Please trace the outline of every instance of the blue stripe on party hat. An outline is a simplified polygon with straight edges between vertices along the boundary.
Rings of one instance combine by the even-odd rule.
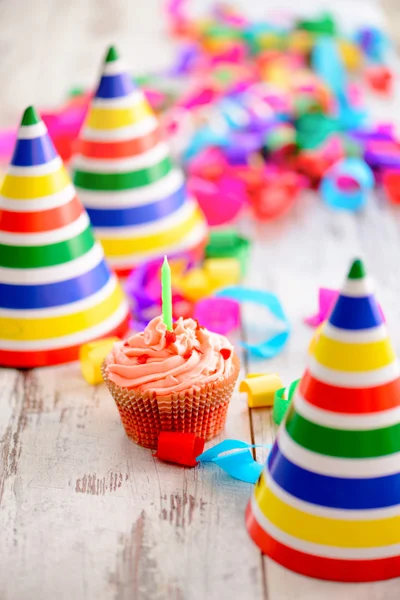
[[[56,158],[57,154],[43,122],[42,122],[35,109],[31,106],[25,110],[18,133],[16,144],[11,162],[11,165],[19,167],[42,165]]]
[[[132,93],[135,88],[131,77],[127,72],[124,65],[117,52],[114,46],[111,46],[106,55],[103,68],[103,73],[97,90],[95,94],[95,98],[100,98],[107,99],[123,97]]]
[[[353,263],[344,286],[331,314],[329,321],[332,325],[338,328],[350,330],[356,330],[367,329],[381,325],[383,320],[378,304],[372,292],[368,278],[366,276],[363,264],[360,260],[355,260]]]

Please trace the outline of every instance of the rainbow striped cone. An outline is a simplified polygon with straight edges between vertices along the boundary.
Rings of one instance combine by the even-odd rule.
[[[0,190],[0,366],[28,368],[55,364],[77,359],[80,345],[97,338],[112,335],[123,335],[127,329],[128,317],[128,306],[116,277],[111,274],[105,262],[102,248],[94,239],[88,216],[78,198],[60,158],[56,152],[44,124],[31,106],[24,113],[11,163]]]
[[[362,264],[358,259],[353,264],[340,296],[316,344],[307,369],[294,395],[292,405],[279,429],[275,444],[247,509],[246,520],[250,535],[266,555],[289,569],[315,578],[352,582],[383,580],[400,576],[400,388],[399,365],[388,337],[385,325]]]
[[[172,166],[168,146],[162,140],[158,122],[142,91],[135,87],[115,49],[111,47],[107,54],[100,83],[93,99],[77,145],[78,153],[73,159],[74,181],[110,263],[120,276],[126,275],[141,261],[158,257],[165,254],[169,256],[202,248],[206,242],[207,230],[204,218],[196,202],[188,196],[182,171]]]

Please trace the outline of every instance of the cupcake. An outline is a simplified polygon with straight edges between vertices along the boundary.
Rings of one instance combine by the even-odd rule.
[[[103,377],[116,403],[127,435],[140,445],[156,449],[159,434],[162,430],[195,433],[197,437],[209,440],[219,434],[225,423],[228,406],[239,371],[239,360],[232,346],[224,336],[211,332],[200,326],[196,320],[179,318],[174,324],[172,331],[168,330],[161,316],[153,319],[143,331],[134,335],[124,342],[117,342],[105,360],[102,367]]]

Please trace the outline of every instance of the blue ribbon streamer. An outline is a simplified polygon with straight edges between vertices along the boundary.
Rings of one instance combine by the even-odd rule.
[[[222,147],[222,148],[229,145],[229,138],[228,131],[222,132],[218,132],[206,125],[199,129],[198,129],[192,137],[186,149],[185,149],[183,158],[186,162],[206,148],[211,146]]]
[[[290,333],[290,325],[279,300],[275,294],[237,286],[231,287],[217,291],[216,296],[230,298],[240,303],[247,302],[255,303],[265,308],[285,325],[285,330],[275,334],[261,343],[257,344],[242,343],[242,346],[248,350],[254,357],[265,359],[273,358],[282,351],[288,340]]]
[[[316,41],[311,58],[311,63],[314,70],[321,78],[332,90],[336,95],[340,94],[345,89],[347,82],[347,78],[342,59],[339,53],[337,41],[329,36],[322,36]]]
[[[218,466],[232,477],[241,481],[255,484],[260,476],[263,469],[263,465],[255,461],[250,449],[260,447],[271,448],[271,445],[252,445],[242,441],[233,439],[227,439],[204,452],[195,459],[199,462],[212,462]],[[225,453],[230,452],[230,454]]]
[[[320,191],[322,198],[326,204],[335,209],[343,209],[351,211],[355,211],[361,209],[364,205],[367,199],[367,193],[374,187],[374,177],[372,171],[362,159],[351,157],[342,160],[329,170],[322,180],[320,186]],[[358,190],[350,191],[346,191],[342,190],[338,187],[336,178],[340,176],[348,176],[355,180],[359,186]]]

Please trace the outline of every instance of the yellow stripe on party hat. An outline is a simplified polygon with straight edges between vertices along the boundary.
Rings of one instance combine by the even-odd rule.
[[[34,199],[60,192],[66,188],[70,182],[69,177],[63,165],[54,172],[43,175],[38,175],[16,176],[11,174],[7,174],[2,186],[2,195],[7,198],[24,200],[29,199]]]
[[[139,88],[135,87],[132,80],[127,73],[126,69],[115,48],[110,46],[105,58],[101,80],[89,109],[84,126],[84,135],[90,137],[92,130],[111,130],[128,127],[132,128],[147,120],[151,120],[155,129],[157,122],[150,106],[144,94]],[[96,139],[101,139],[97,134]]]
[[[197,224],[202,223],[202,217],[198,208],[195,204],[187,203],[180,215],[174,215],[174,222],[159,222],[156,224],[155,233],[146,235],[144,231],[139,228],[135,231],[130,230],[129,237],[121,237],[110,239],[103,238],[101,230],[99,232],[99,236],[107,255],[111,257],[122,256],[133,253],[138,247],[143,252],[159,248],[163,248],[176,242],[183,238],[182,231],[191,231]],[[161,229],[158,225],[164,225],[165,223],[166,227]]]
[[[263,474],[259,480],[246,514],[247,527],[253,539],[268,556],[290,569],[312,577],[344,581],[372,581],[400,576],[400,378],[399,366],[388,337],[384,320],[361,261],[355,260],[333,310],[314,344],[308,367],[296,390],[290,407],[281,425]]]
[[[328,510],[317,515],[312,514],[312,507],[310,512],[306,504],[299,503],[297,507],[292,506],[279,497],[279,490],[272,491],[274,481],[270,479],[267,486],[258,485],[255,494],[255,499],[264,516],[272,523],[290,535],[309,542],[340,547],[350,547],[361,548],[385,546],[399,543],[398,531],[400,527],[400,513],[386,518],[373,513],[366,513],[366,517],[354,520],[351,511],[343,511],[341,517],[337,512]]]
[[[330,338],[324,333],[319,336],[319,341],[314,353],[315,358],[322,366],[330,368],[345,371],[368,371],[386,366],[392,363],[395,359],[394,351],[388,337],[387,339],[368,343],[355,343],[341,342]]]
[[[61,160],[55,150],[45,126],[32,106],[23,115],[12,160],[0,191],[0,365],[16,367],[34,367],[60,363],[78,359],[80,344],[104,336],[125,334],[128,324],[128,305],[119,284],[106,265],[101,247],[95,242],[88,217],[77,196]]]
[[[112,265],[120,276],[126,275],[141,261],[161,256],[166,253],[170,256],[174,253],[183,252],[195,257],[202,253],[207,234],[206,223],[195,201],[189,199],[182,171],[173,167],[169,148],[162,139],[157,120],[144,94],[133,82],[126,70],[115,48],[111,47],[106,54],[101,77],[78,141],[76,155],[73,160],[74,181],[97,234]]]
[[[142,120],[153,116],[152,111],[144,97],[139,102],[135,102],[129,107],[123,108],[103,107],[92,107],[89,113],[86,123],[86,127],[93,129],[114,129],[134,125]]]
[[[24,317],[13,318],[2,316],[7,312],[0,309],[0,340],[28,341],[48,339],[69,335],[74,333],[99,324],[106,318],[116,311],[124,299],[122,289],[116,283],[111,281],[113,283],[111,292],[108,285],[104,291],[107,292],[107,296],[96,301],[96,297],[92,298],[95,302],[92,302],[83,310],[77,306],[75,313],[63,315],[49,316],[51,309],[46,309],[41,313],[38,311],[33,315],[26,318]]]

